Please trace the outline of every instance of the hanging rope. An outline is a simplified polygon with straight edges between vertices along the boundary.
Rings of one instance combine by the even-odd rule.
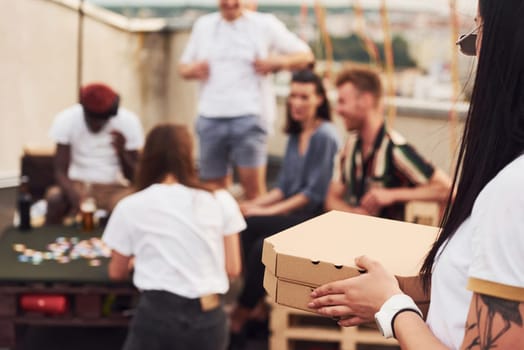
[[[78,8],[78,20],[77,43],[77,90],[75,91],[79,92],[81,87],[83,83],[83,78],[82,74],[83,68],[83,53],[84,33],[83,35],[84,27],[84,0],[80,0]],[[79,94],[78,97],[79,99]]]
[[[455,43],[459,34],[459,26],[460,26],[456,0],[450,0],[449,4],[450,8],[451,36],[451,51],[452,49],[451,61],[452,99],[452,105],[448,115],[450,142],[450,158],[453,158],[457,147],[458,138],[457,133],[458,123],[457,110],[456,105],[459,100],[460,90],[459,67],[458,56],[459,54]],[[450,169],[450,173],[452,173],[454,169]]]
[[[332,73],[333,57],[333,51],[332,42],[326,27],[326,18],[325,9],[321,4],[320,0],[315,0],[314,7],[317,19],[317,23],[320,31],[325,50],[325,62],[326,60],[325,74],[324,78],[331,82]]]
[[[379,51],[377,47],[373,41],[366,33],[366,21],[363,10],[359,0],[353,0],[353,8],[355,12],[356,23],[356,27],[357,35],[360,37],[364,44],[364,48],[371,60],[373,65],[377,66],[380,65],[380,58]]]
[[[305,41],[307,40],[306,33],[306,29],[308,17],[308,6],[306,2],[307,1],[303,1],[301,5],[300,16],[299,24],[300,28],[299,33],[300,31],[300,37]]]
[[[396,116],[396,106],[394,102],[395,93],[394,70],[394,59],[390,26],[386,2],[386,0],[382,0],[380,10],[383,25],[384,39],[384,52],[386,67],[386,94],[390,99],[390,103],[388,104],[387,119],[390,127],[393,127]]]

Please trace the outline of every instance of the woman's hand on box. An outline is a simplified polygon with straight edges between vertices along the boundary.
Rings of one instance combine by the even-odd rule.
[[[359,276],[326,284],[315,289],[311,294],[312,299],[308,306],[319,314],[337,319],[340,326],[353,326],[374,321],[374,316],[379,310],[383,303],[393,295],[402,293],[396,278],[385,269],[380,263],[365,256],[355,258],[355,264],[365,272]]]

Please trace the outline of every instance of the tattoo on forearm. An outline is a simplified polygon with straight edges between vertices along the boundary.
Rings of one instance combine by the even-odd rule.
[[[519,327],[523,327],[523,322],[522,317],[519,311],[519,302],[510,301],[494,297],[483,295],[476,295],[474,300],[476,309],[476,319],[471,323],[466,323],[466,332],[475,332],[476,336],[472,340],[470,344],[465,348],[468,350],[488,350],[497,348],[497,340],[511,329],[512,323]],[[497,316],[501,318],[502,324],[493,322]],[[484,317],[485,321],[481,322]]]

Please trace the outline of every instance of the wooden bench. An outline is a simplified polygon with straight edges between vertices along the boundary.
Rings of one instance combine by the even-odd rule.
[[[334,320],[296,309],[287,307],[270,302],[271,311],[270,314],[270,327],[271,335],[269,341],[269,349],[272,350],[348,350],[395,350],[399,349],[397,341],[393,339],[385,339],[373,325],[364,327],[340,327]]]

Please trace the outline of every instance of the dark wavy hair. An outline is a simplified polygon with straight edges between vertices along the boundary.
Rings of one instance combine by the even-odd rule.
[[[168,123],[157,125],[148,133],[143,151],[140,157],[135,178],[135,186],[137,191],[144,189],[155,183],[161,183],[168,174],[175,176],[178,182],[183,185],[194,188],[211,190],[199,182],[196,167],[193,158],[193,138],[186,125],[180,125]]]
[[[453,188],[457,190],[454,202],[449,199],[442,223],[441,233],[427,256],[421,269],[425,290],[429,290],[433,265],[441,248],[445,248],[446,242],[453,237],[457,229],[470,215],[476,198],[489,181],[495,177],[500,170],[519,156],[524,150],[524,20],[524,0],[479,0],[479,12],[481,17],[482,35],[476,78],[470,108],[466,122],[453,181]]]
[[[331,121],[332,120],[331,113],[331,109],[324,85],[320,77],[311,70],[309,69],[293,72],[291,83],[297,83],[314,84],[315,88],[315,93],[323,99],[322,104],[317,109],[316,114],[316,118]],[[302,125],[291,117],[291,113],[289,103],[287,103],[286,119],[286,123],[283,131],[288,134],[299,134],[302,130]]]

